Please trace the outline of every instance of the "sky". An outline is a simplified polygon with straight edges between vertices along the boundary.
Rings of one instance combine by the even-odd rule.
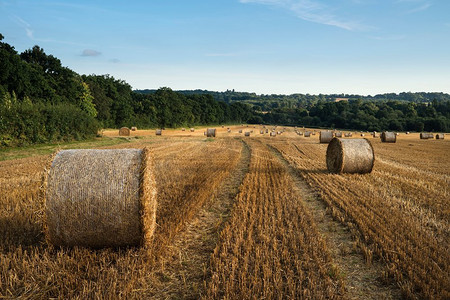
[[[19,1],[0,0],[0,32],[19,53],[38,44],[47,53],[59,58],[64,65],[80,74],[107,74],[125,81],[135,89],[155,89],[168,86],[174,90],[204,89],[218,91],[232,90],[265,94],[290,94],[294,93],[313,94],[351,94],[370,95],[395,92],[450,92],[450,0],[179,0],[124,1],[120,0],[96,1],[27,0]]]

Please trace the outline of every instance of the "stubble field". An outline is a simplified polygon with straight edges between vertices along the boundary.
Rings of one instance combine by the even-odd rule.
[[[319,144],[318,134],[307,138],[296,135],[292,127],[274,138],[260,132],[261,126],[232,126],[229,134],[226,128],[218,128],[217,138],[206,138],[199,127],[195,131],[165,130],[162,136],[155,136],[154,131],[138,130],[126,138],[117,136],[118,130],[105,131],[103,141],[89,143],[90,148],[149,148],[153,153],[158,196],[157,227],[151,249],[129,248],[96,250],[83,248],[55,248],[46,244],[43,232],[43,212],[39,192],[43,172],[49,156],[28,151],[25,158],[0,160],[0,298],[61,298],[252,299],[390,299],[405,298],[450,299],[450,202],[449,187],[450,179],[450,140],[420,140],[418,134],[401,134],[395,144],[381,143],[378,138],[368,137],[374,147],[376,159],[372,174],[328,174],[325,161],[326,144]],[[252,130],[251,137],[245,137],[244,132]]]

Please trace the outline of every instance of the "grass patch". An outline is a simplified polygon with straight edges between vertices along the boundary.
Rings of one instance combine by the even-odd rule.
[[[50,143],[20,147],[16,147],[6,148],[0,149],[0,161],[18,159],[33,156],[50,154],[59,149],[73,149],[88,148],[108,146],[130,142],[130,139],[120,138],[100,137],[82,141],[77,141],[54,143]]]

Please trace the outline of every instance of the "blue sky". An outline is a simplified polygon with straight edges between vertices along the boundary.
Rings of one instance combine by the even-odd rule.
[[[450,93],[450,0],[226,0],[72,1],[14,1],[0,0],[0,32],[5,36],[5,40],[20,52],[37,45],[61,60],[62,64],[81,74],[107,74],[126,81],[135,89],[170,87],[175,90],[186,89],[204,89],[221,91],[232,89],[262,94],[319,93],[352,93],[365,95],[389,92],[416,91],[433,91]]]

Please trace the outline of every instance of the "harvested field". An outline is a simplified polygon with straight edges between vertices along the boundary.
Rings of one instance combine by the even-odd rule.
[[[370,139],[377,157],[371,174],[330,174],[327,170],[325,157],[327,144],[320,144],[318,139],[304,138],[289,128],[280,136],[256,135],[249,139],[238,133],[247,126],[230,126],[231,134],[219,126],[215,140],[203,136],[204,128],[192,130],[166,129],[162,136],[155,136],[155,130],[132,131],[129,137],[119,137],[117,129],[104,131],[105,138],[87,143],[71,144],[71,148],[149,148],[154,158],[154,169],[158,198],[155,233],[150,248],[135,247],[94,249],[79,247],[63,248],[46,245],[43,227],[43,211],[39,196],[41,181],[48,155],[42,155],[41,149],[18,150],[23,158],[17,159],[8,151],[0,160],[0,173],[0,298],[120,298],[189,299],[308,298],[395,299],[401,297],[427,299],[448,299],[450,295],[450,256],[448,252],[450,231],[450,198],[449,194],[450,166],[447,156],[450,146],[450,140],[421,140],[418,133],[397,136],[397,142],[387,146],[377,139]]]

